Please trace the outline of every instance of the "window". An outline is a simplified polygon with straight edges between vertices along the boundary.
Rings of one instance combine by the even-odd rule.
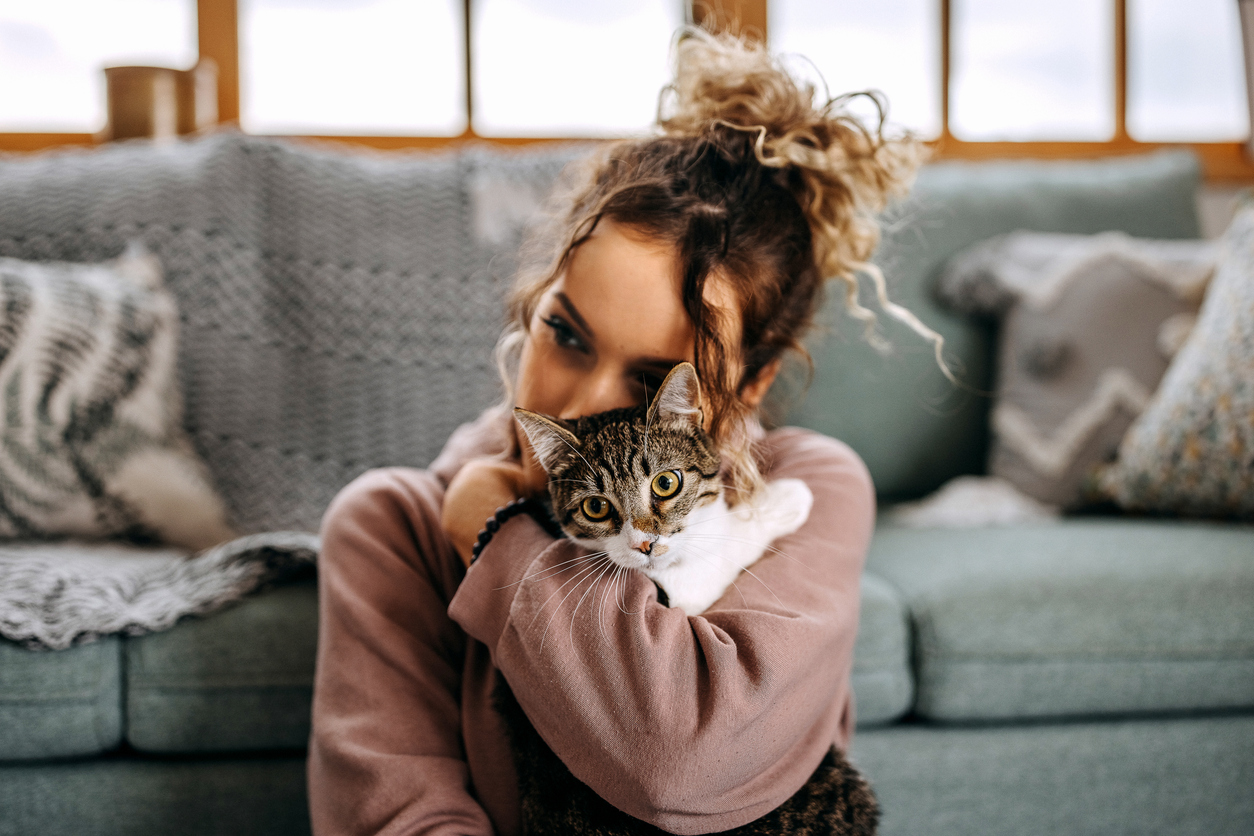
[[[652,119],[673,30],[684,17],[739,22],[745,31],[767,36],[774,50],[798,54],[793,67],[825,77],[833,93],[875,87],[889,95],[891,120],[936,140],[936,158],[1096,156],[1137,152],[1168,143],[1191,143],[1212,180],[1254,181],[1254,165],[1243,148],[1249,129],[1237,4],[1229,0],[1056,0],[1050,4],[996,0],[473,0],[8,0],[0,0],[0,74],[32,83],[0,83],[0,141],[0,149],[29,149],[64,143],[88,143],[103,120],[102,63],[157,63],[189,67],[199,51],[219,64],[219,115],[255,132],[320,135],[381,147],[435,146],[480,136],[504,143],[637,133]]]

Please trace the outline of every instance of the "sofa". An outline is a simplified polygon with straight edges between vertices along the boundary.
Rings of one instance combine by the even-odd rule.
[[[490,353],[523,229],[565,163],[587,150],[578,146],[506,151],[473,145],[438,153],[364,153],[225,132],[171,145],[142,142],[0,158],[0,256],[32,260],[101,261],[138,239],[159,258],[180,308],[178,365],[187,434],[215,480],[238,531],[316,530],[322,509],[340,487],[371,466],[428,464],[452,429],[500,397]],[[1126,515],[1107,511],[1043,522],[964,528],[908,528],[882,514],[867,560],[853,678],[858,724],[851,755],[880,796],[886,834],[1254,834],[1254,526],[1244,523]],[[316,573],[307,571],[266,586],[229,606],[144,635],[109,635],[50,652],[0,640],[0,834],[308,833],[305,768],[318,616]],[[773,395],[775,418],[844,439],[867,461],[884,508],[927,495],[956,476],[985,472],[996,332],[937,306],[931,287],[947,258],[979,240],[1017,229],[1083,233],[1117,230],[1145,238],[1196,238],[1197,161],[1180,152],[1106,161],[941,163],[925,166],[910,197],[891,209],[877,258],[893,296],[941,333],[965,387],[954,389],[937,370],[929,346],[889,320],[882,325],[892,351],[874,351],[834,298],[825,308],[810,344],[814,375],[792,375]]]

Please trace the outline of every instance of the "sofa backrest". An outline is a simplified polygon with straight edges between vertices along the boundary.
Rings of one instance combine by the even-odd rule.
[[[966,388],[956,388],[940,374],[929,343],[881,313],[882,331],[894,350],[882,356],[862,339],[863,324],[845,314],[840,294],[831,294],[809,346],[815,366],[811,386],[799,396],[797,387],[779,387],[787,423],[805,426],[846,441],[865,459],[881,497],[908,498],[926,494],[956,475],[985,472],[995,333],[990,328],[940,308],[931,293],[938,273],[948,257],[984,238],[1020,229],[1089,234],[1113,229],[1148,238],[1187,238],[1199,236],[1196,202],[1201,170],[1192,152],[1162,152],[1144,156],[1100,161],[945,163],[924,167],[910,196],[886,214],[884,237],[874,259],[886,276],[891,299],[909,308],[945,338],[945,355]],[[862,303],[876,309],[870,293],[862,293]]]
[[[130,240],[141,240],[161,259],[181,309],[180,373],[185,395],[185,423],[242,530],[313,529],[338,488],[371,466],[429,464],[453,429],[501,396],[492,356],[522,229],[567,162],[588,152],[580,145],[518,152],[471,147],[447,153],[345,153],[343,149],[282,142],[228,132],[170,146],[128,141],[93,150],[0,157],[0,256],[40,260],[96,261],[117,256]],[[1117,230],[1148,237],[1196,237],[1197,162],[1190,154],[1165,154],[1097,163],[945,164],[925,168],[910,198],[892,210],[877,258],[888,278],[892,297],[946,336],[948,355],[974,390],[991,387],[991,333],[936,307],[929,290],[943,260],[981,238],[1020,228],[1074,232]],[[984,469],[988,399],[951,388],[933,364],[930,346],[886,318],[883,329],[897,350],[886,358],[871,350],[833,297],[810,344],[816,367],[813,382],[786,419],[847,441],[866,459],[881,495],[921,494],[955,475]]]

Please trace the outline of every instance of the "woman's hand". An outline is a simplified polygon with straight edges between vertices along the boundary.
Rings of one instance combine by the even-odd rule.
[[[465,563],[469,565],[474,544],[487,519],[495,513],[496,509],[526,494],[523,466],[517,461],[485,457],[469,460],[457,473],[448,486],[442,508],[442,525],[454,548]]]

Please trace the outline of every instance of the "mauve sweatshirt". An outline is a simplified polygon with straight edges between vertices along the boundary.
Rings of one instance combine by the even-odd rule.
[[[844,444],[808,431],[788,427],[768,433],[761,448],[764,473],[769,478],[800,477],[814,492],[813,510],[801,530],[780,540],[707,611],[696,618],[658,604],[656,586],[637,571],[603,575],[576,559],[584,552],[569,540],[554,540],[526,515],[506,522],[467,571],[439,527],[444,488],[466,459],[506,449],[510,415],[492,411],[457,431],[430,470],[391,468],[367,472],[340,492],[324,516],[319,574],[320,623],[307,774],[314,834],[517,834],[521,823],[517,781],[505,728],[491,701],[497,675],[503,675],[534,727],[575,775],[619,809],[670,832],[699,835],[745,824],[781,804],[805,783],[831,745],[846,748],[854,723],[850,678],[859,607],[859,581],[876,509],[870,476],[860,459]]]

